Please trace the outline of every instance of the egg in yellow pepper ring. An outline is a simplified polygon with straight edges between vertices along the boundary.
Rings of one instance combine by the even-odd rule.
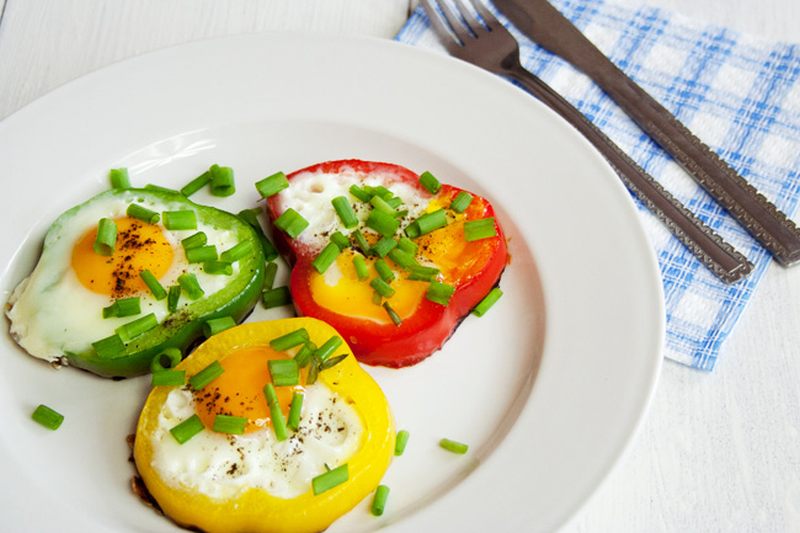
[[[313,532],[323,530],[374,490],[388,466],[393,453],[395,433],[391,414],[383,392],[356,361],[348,346],[328,324],[312,318],[296,318],[266,322],[244,324],[214,335],[175,368],[186,372],[187,382],[182,386],[157,386],[150,392],[138,422],[133,457],[146,487],[167,516],[180,525],[208,531]],[[301,369],[299,384],[275,387],[283,416],[288,417],[289,406],[297,392],[304,394],[299,426],[294,430],[290,427],[283,441],[276,436],[264,390],[274,377],[268,367],[269,361],[292,359],[302,348],[321,350],[326,344],[339,346],[324,358],[327,362],[340,355],[347,354],[339,364],[320,371],[315,383],[308,385],[310,364]],[[312,481],[330,470],[340,472],[347,469],[347,480],[324,491],[312,490]],[[210,366],[216,368],[216,361],[224,372],[196,391],[191,378]],[[232,434],[212,430],[218,415],[227,415],[242,423]],[[284,349],[274,349],[269,342],[296,331],[302,344]],[[181,444],[171,430],[182,423],[189,426],[194,421],[197,431]]]

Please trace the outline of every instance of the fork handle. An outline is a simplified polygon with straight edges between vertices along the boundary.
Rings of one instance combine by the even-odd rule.
[[[608,161],[626,185],[668,228],[705,266],[726,283],[733,283],[751,272],[753,266],[749,261],[694,215],[636,163],[576,108],[544,82],[520,66],[507,68],[503,73],[517,82],[526,90],[559,114],[579,131]]]

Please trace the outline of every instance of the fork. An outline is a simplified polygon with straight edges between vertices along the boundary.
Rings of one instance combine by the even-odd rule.
[[[608,161],[625,184],[709,270],[726,283],[733,283],[750,273],[753,267],[749,261],[694,215],[647,173],[579,111],[544,82],[521,66],[518,43],[513,36],[479,0],[469,0],[480,20],[458,0],[454,0],[458,15],[442,0],[421,0],[435,33],[450,54],[484,69],[515,81],[530,93],[559,114],[581,133]]]

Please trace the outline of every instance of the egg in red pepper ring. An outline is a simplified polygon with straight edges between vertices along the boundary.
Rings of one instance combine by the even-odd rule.
[[[425,172],[422,178],[407,168],[394,164],[353,160],[323,162],[288,174],[288,186],[269,198],[267,207],[279,247],[293,267],[289,284],[297,313],[318,318],[334,326],[350,344],[357,358],[366,364],[399,367],[416,364],[441,347],[465,316],[497,284],[508,259],[506,240],[488,200],[453,186],[442,184]],[[336,231],[347,238],[338,244],[339,253],[330,245],[341,240]]]

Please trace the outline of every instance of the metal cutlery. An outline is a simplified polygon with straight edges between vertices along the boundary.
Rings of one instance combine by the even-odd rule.
[[[604,155],[623,181],[651,211],[663,221],[672,233],[718,277],[728,283],[736,282],[752,270],[752,266],[743,255],[725,242],[662,187],[580,112],[545,83],[522,67],[519,60],[519,48],[515,39],[479,0],[469,0],[482,20],[478,20],[469,9],[456,0],[457,16],[443,0],[422,0],[423,6],[439,39],[451,55],[518,82],[524,88],[558,113],[571,124]],[[441,15],[436,11],[434,4],[438,6]]]

